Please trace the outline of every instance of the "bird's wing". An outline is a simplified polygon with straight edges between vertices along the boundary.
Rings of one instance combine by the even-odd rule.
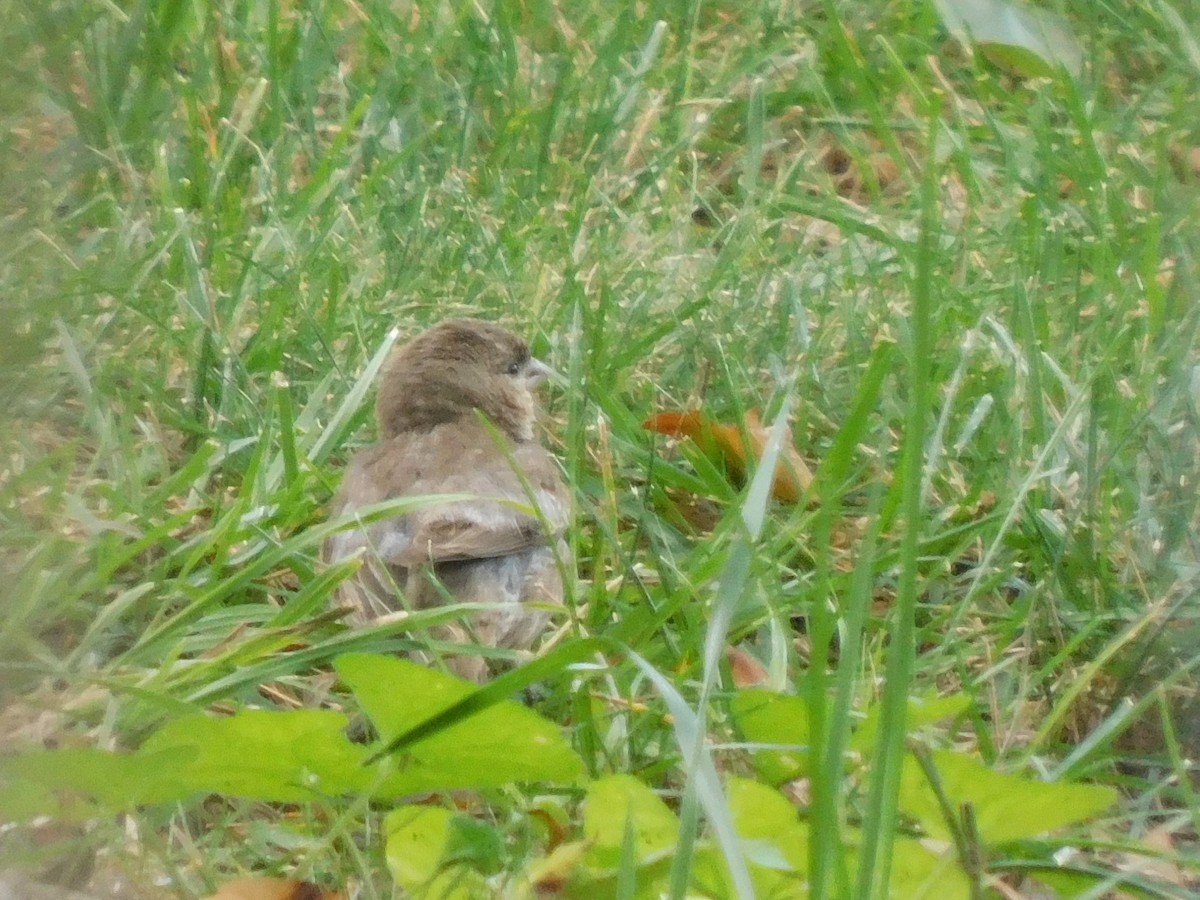
[[[373,470],[378,466],[378,445],[363,450],[353,458],[344,475],[340,489],[330,505],[330,518],[335,519],[344,516],[352,516],[360,510],[388,500],[388,494],[372,475]],[[322,561],[328,564],[348,558],[373,545],[375,525],[367,525],[362,527],[341,529],[328,536],[323,543],[321,553]],[[403,536],[400,532],[391,535],[391,541]],[[384,520],[384,522],[404,521],[400,520]]]
[[[416,513],[412,516],[413,533],[404,553],[392,559],[407,567],[429,563],[457,562],[506,556],[546,543],[540,524],[536,518],[489,498],[455,503]]]
[[[387,499],[452,494],[469,495],[476,499],[428,505],[413,512],[334,534],[327,544],[326,558],[336,560],[365,548],[390,567],[409,569],[423,565],[499,557],[549,543],[563,532],[569,520],[569,499],[553,458],[539,445],[525,442],[512,448],[511,459],[493,442],[490,435],[475,423],[436,430],[427,434],[398,437],[364,450],[348,468],[333,513],[343,514]],[[541,517],[527,512],[536,506]],[[514,471],[514,464],[522,470],[523,478]]]
[[[399,563],[407,566],[499,557],[550,544],[566,527],[569,514],[568,499],[553,459],[537,444],[523,444],[516,448],[511,461],[494,448],[484,447],[469,460],[470,466],[447,481],[445,493],[466,493],[478,498],[422,508],[407,517],[411,529],[410,542]],[[519,466],[524,478],[514,471],[513,464]]]

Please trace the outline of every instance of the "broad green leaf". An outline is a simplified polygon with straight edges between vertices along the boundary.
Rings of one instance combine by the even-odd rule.
[[[731,703],[731,712],[745,740],[754,743],[781,745],[791,745],[786,748],[754,751],[755,765],[762,776],[771,784],[780,784],[807,774],[809,763],[809,721],[806,703],[799,697],[758,689],[748,689],[735,696]]]
[[[504,852],[503,842],[497,830],[487,823],[468,815],[456,815],[451,821],[447,858],[456,862],[468,863],[474,869],[487,873],[499,871],[502,867]]]
[[[385,820],[387,864],[396,882],[409,891],[414,891],[431,879],[436,873],[449,843],[450,821],[454,814],[449,810],[437,807],[417,805],[401,807],[389,813]]]
[[[1112,805],[1118,799],[1115,790],[1104,786],[1050,783],[994,771],[969,755],[951,751],[940,751],[931,755],[945,795],[956,812],[964,804],[971,803],[979,835],[989,844],[1028,838],[1088,819]],[[949,839],[952,833],[946,822],[937,796],[916,759],[910,755],[906,758],[901,778],[900,805],[905,812],[917,819],[931,836]]]
[[[730,806],[736,828],[751,866],[751,874],[759,896],[780,897],[803,896],[808,874],[808,853],[809,841],[808,826],[800,821],[795,806],[776,790],[748,779],[734,778],[727,785]]]
[[[583,826],[585,837],[592,845],[586,857],[589,865],[600,870],[613,870],[620,864],[628,827],[632,830],[634,855],[639,865],[664,858],[677,843],[680,822],[660,797],[638,779],[627,775],[616,775],[591,782],[586,795]]]
[[[805,883],[788,871],[779,871],[778,847],[766,842],[746,841],[744,845],[755,896],[777,900],[806,900],[809,895]],[[739,896],[730,876],[727,862],[717,848],[703,841],[696,847],[690,874],[689,897],[718,898],[734,898]]]
[[[485,896],[490,893],[482,876],[472,868],[457,862],[465,858],[478,860],[478,853],[463,852],[463,828],[470,830],[470,821],[446,809],[427,806],[403,806],[389,813],[385,821],[386,840],[385,855],[390,872],[397,883],[411,895],[452,899]]]
[[[796,806],[775,789],[749,779],[731,778],[727,786],[730,805],[739,836],[744,842],[774,849],[769,853],[751,851],[749,855],[753,864],[801,874],[807,871],[808,826],[799,820]]]
[[[611,638],[592,637],[570,641],[522,665],[499,676],[487,684],[460,694],[458,700],[431,716],[425,716],[383,742],[372,759],[407,749],[432,734],[440,732],[496,704],[510,699],[531,685],[541,681],[561,678],[568,666],[600,653],[624,653],[626,646]]]
[[[68,748],[56,750],[39,750],[4,758],[0,762],[0,820],[13,821],[25,820],[40,814],[53,814],[61,818],[79,818],[100,809],[109,811],[126,810],[142,804],[185,799],[196,791],[178,782],[177,773],[196,754],[185,748],[173,748],[159,752],[119,753],[93,748]]]
[[[172,748],[194,748],[195,757],[175,774],[178,784],[195,792],[213,792],[276,802],[296,802],[368,789],[376,774],[363,766],[367,750],[350,742],[343,733],[348,723],[344,715],[328,710],[304,710],[284,711],[248,710],[223,719],[202,714],[173,721],[151,736],[143,748],[143,753]]]
[[[81,800],[77,814],[51,787],[25,779],[10,779],[6,773],[0,775],[0,825],[25,822],[44,815],[51,815],[58,819],[73,820],[90,817],[95,809],[94,804],[86,804]]]
[[[948,30],[965,43],[973,43],[995,64],[1006,71],[1026,77],[1049,76],[1060,66],[1075,77],[1082,71],[1083,52],[1066,21],[1044,10],[1028,7],[1014,0],[934,0],[935,5]]]
[[[790,746],[754,751],[755,766],[769,783],[779,784],[808,774],[809,756],[808,750],[809,730],[806,701],[799,697],[758,689],[747,689],[735,696],[731,703],[731,711],[744,738],[749,742]],[[958,694],[946,697],[928,696],[911,698],[908,703],[906,728],[911,733],[925,726],[962,714],[971,702],[966,695]],[[879,716],[878,708],[871,708],[849,741],[849,749],[865,755],[873,747]]]
[[[930,693],[923,695],[909,698],[906,711],[905,724],[906,733],[912,734],[927,726],[962,715],[969,707],[971,700],[967,695],[961,693],[942,696]],[[869,753],[875,744],[875,737],[880,717],[880,707],[874,706],[868,710],[861,724],[856,730],[849,743],[850,749],[864,755]]]
[[[423,790],[490,787],[520,781],[572,782],[583,773],[583,763],[564,738],[559,727],[518,703],[505,700],[416,741],[387,760],[395,770],[376,791],[376,796],[401,796]],[[403,659],[369,654],[347,654],[336,659],[336,668],[378,730],[383,743],[443,711],[475,690],[474,684]]]
[[[681,819],[684,827],[680,829],[676,854],[671,867],[670,896],[680,896],[687,888],[701,810],[729,871],[736,895],[745,896],[752,892],[752,882],[729,812],[728,803],[711,751],[704,736],[704,717],[691,708],[671,680],[633,651],[629,651],[629,656],[662,697],[670,713],[676,742],[682,752],[687,783],[681,799]],[[742,589],[749,569],[750,549],[744,539],[736,542],[722,570],[716,606],[717,621],[710,623],[705,639],[705,671],[700,710],[707,709],[707,698],[715,678],[716,657],[722,642],[715,636],[727,628],[719,619],[731,609]]]
[[[967,900],[972,896],[970,880],[962,869],[952,849],[947,848],[939,854],[928,849],[915,839],[898,837],[893,844],[889,890],[889,896],[895,900]],[[851,852],[848,864],[857,867],[859,853]]]
[[[756,887],[762,897],[805,897],[808,873],[809,823],[801,821],[793,803],[773,789],[748,779],[730,779],[727,789],[739,834],[746,843]],[[952,900],[969,897],[969,882],[952,853],[934,854],[915,840],[900,838],[894,844],[890,896],[899,900],[926,898],[933,900]],[[857,869],[861,832],[846,828],[845,832],[848,843],[843,862],[848,873]]]
[[[583,814],[584,841],[562,845],[546,857],[529,865],[523,880],[528,893],[546,894],[590,900],[643,900],[656,900],[669,894],[671,866],[679,835],[679,819],[651,789],[633,776],[615,775],[592,782],[586,795]],[[720,891],[703,890],[695,896],[733,896],[724,886],[732,884],[721,852],[706,844],[697,848],[692,872],[699,866],[707,873],[707,886],[722,886]]]

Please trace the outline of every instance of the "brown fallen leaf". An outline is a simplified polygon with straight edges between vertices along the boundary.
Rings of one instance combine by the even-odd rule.
[[[729,665],[732,679],[737,688],[746,688],[766,685],[769,680],[769,674],[765,666],[748,652],[736,646],[728,646],[725,651],[726,659]]]
[[[209,900],[345,900],[345,895],[335,891],[325,891],[315,884],[296,880],[268,877],[245,877],[226,882]]]
[[[763,425],[756,410],[747,411],[745,422],[745,441],[741,429],[735,425],[717,422],[698,409],[684,412],[662,412],[648,417],[643,423],[644,428],[672,437],[686,437],[694,441],[710,459],[723,461],[727,472],[739,483],[745,483],[751,456],[756,462],[761,459],[770,435],[770,429]],[[786,503],[798,503],[801,497],[812,485],[813,476],[806,463],[792,445],[791,432],[788,428],[775,471],[772,492],[773,498]]]

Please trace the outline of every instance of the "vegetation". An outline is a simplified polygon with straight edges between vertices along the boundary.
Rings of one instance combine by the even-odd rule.
[[[1200,8],[1194,0],[1110,5],[1060,0],[1051,40],[989,33],[985,0],[964,27],[931,2],[389,3],[378,0],[67,3],[2,1],[0,291],[3,297],[0,696],[0,867],[103,896],[204,896],[251,872],[307,880],[362,896],[1029,896],[1192,897],[1197,884],[1200,622],[1200,287],[1198,279]],[[542,653],[481,690],[395,657],[410,641],[394,627],[347,631],[328,601],[349,565],[324,570],[315,558],[342,463],[370,434],[371,377],[397,336],[464,313],[505,321],[565,376],[546,393],[545,435],[577,496],[572,597]],[[814,478],[795,503],[771,495],[775,458],[807,461]],[[710,423],[696,441],[655,433],[653,416],[696,410]]]

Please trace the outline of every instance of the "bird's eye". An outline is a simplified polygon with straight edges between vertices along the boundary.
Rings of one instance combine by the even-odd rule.
[[[506,370],[508,375],[515,376],[520,373],[523,364],[519,360],[511,363]]]

